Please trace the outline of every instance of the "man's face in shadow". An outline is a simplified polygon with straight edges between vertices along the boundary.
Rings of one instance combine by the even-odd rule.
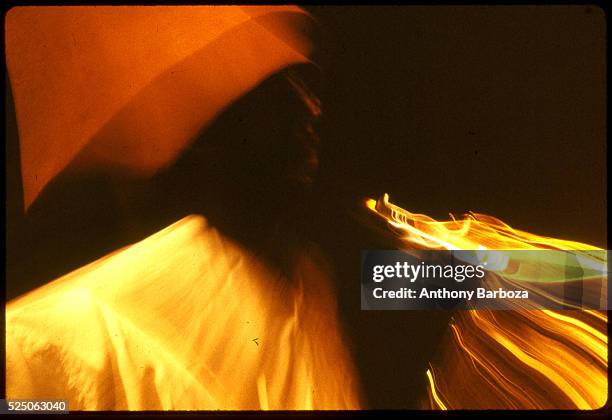
[[[226,109],[201,135],[171,168],[161,173],[152,180],[166,224],[188,214],[202,214],[220,231],[256,251],[283,252],[307,228],[309,193],[319,167],[318,152],[319,141],[318,124],[321,112],[320,101],[294,69],[289,69],[271,77]]]
[[[271,259],[284,260],[279,254],[296,242],[308,228],[309,213],[309,191],[318,168],[317,147],[319,142],[316,130],[320,112],[319,102],[294,70],[290,69],[272,76],[227,108],[200,135],[175,163],[152,178],[143,180],[111,177],[102,173],[89,173],[76,176],[66,171],[55,178],[33,204],[27,215],[13,222],[15,229],[10,237],[11,265],[8,269],[9,296],[13,297],[101,257],[118,248],[143,239],[189,214],[200,214],[223,233],[263,255],[277,254]],[[10,145],[17,144],[16,132],[7,138]],[[18,193],[19,174],[16,169],[14,194]],[[18,147],[12,147],[13,159],[17,160]]]

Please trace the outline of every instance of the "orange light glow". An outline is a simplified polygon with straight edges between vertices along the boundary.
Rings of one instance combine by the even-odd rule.
[[[433,409],[594,409],[602,407],[606,403],[608,390],[607,313],[590,310],[572,310],[564,311],[516,309],[505,311],[477,310],[458,311],[451,322],[450,331],[442,344],[442,354],[426,373],[429,383],[429,407]],[[539,236],[515,229],[494,217],[474,213],[461,220],[437,221],[425,215],[411,213],[389,202],[389,197],[386,193],[380,200],[366,200],[366,207],[388,222],[389,227],[398,234],[401,249],[493,250],[547,249],[577,251],[596,251],[601,249],[582,243]],[[606,264],[594,257],[594,264]]]

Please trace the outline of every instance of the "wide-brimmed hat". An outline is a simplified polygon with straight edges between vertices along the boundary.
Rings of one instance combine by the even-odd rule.
[[[86,168],[101,168],[137,176],[149,176],[173,162],[198,134],[227,106],[272,74],[291,65],[309,63],[312,50],[309,34],[312,23],[311,16],[296,6],[89,6],[75,7],[67,6],[39,7],[13,7],[5,17],[6,59],[18,126],[24,205],[26,210],[49,182],[67,167]]]

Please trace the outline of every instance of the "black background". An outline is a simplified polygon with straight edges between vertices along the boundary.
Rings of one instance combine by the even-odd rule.
[[[487,7],[322,7],[310,8],[326,32],[323,52],[330,61],[325,73],[332,92],[325,102],[325,114],[328,122],[323,176],[338,180],[355,194],[375,196],[388,191],[392,200],[407,209],[440,218],[469,211],[494,215],[518,228],[535,233],[590,243],[604,248],[606,244],[605,73],[605,21],[603,10],[587,6]]]
[[[303,207],[299,219],[335,264],[340,310],[370,408],[417,407],[425,394],[425,371],[450,316],[449,312],[362,312],[359,308],[359,269],[361,249],[392,248],[391,234],[372,229],[372,221],[363,214],[362,199],[390,192],[392,201],[409,210],[441,218],[470,211],[493,215],[520,229],[539,234],[589,243],[606,248],[605,25],[603,10],[585,6],[528,7],[307,7],[320,24],[319,59],[324,73],[321,170],[309,204]],[[193,185],[198,160],[188,156],[176,164],[178,175],[116,189],[118,181],[97,177],[54,181],[25,218],[21,212],[17,138],[10,96],[7,100],[7,290],[9,299],[95,259],[122,245],[138,239],[194,209],[166,203],[194,202],[193,190],[181,193],[160,185]],[[208,169],[218,184],[201,188],[223,213],[229,202],[236,219],[263,225],[270,206],[282,214],[287,195],[261,190],[262,179],[271,180],[273,170],[265,170],[264,178],[241,175],[230,189],[219,186],[228,169]],[[260,185],[251,189],[253,201],[240,206],[236,191],[250,183]],[[231,159],[233,175],[246,163],[230,151],[216,160]],[[214,145],[215,131],[227,133],[213,126],[202,138]],[[138,211],[126,219],[125,202]],[[253,213],[258,198],[268,203]],[[266,229],[253,231],[253,238],[261,238]],[[225,125],[236,121],[229,111]],[[259,101],[273,101],[264,95]],[[214,215],[214,206],[205,210]]]
[[[322,199],[329,209],[387,192],[395,203],[411,211],[446,219],[450,211],[457,215],[471,211],[493,215],[519,229],[538,234],[590,243],[606,249],[605,20],[603,10],[587,6],[531,7],[320,7],[309,8],[323,28],[322,52],[327,86],[321,180],[327,192]],[[439,338],[451,314],[442,312],[360,311],[350,297],[356,295],[357,271],[358,258],[347,256],[357,251],[356,241],[374,248],[374,238],[357,239],[355,224],[348,222],[343,226],[323,211],[321,218],[330,221],[326,230],[344,236],[327,247],[338,264],[342,305],[369,403],[375,407],[416,407],[424,397],[425,371],[437,348]]]

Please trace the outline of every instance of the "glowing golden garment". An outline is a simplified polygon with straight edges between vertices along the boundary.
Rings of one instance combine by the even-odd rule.
[[[7,336],[7,398],[69,399],[70,409],[100,410],[301,409],[353,409],[359,406],[357,383],[350,357],[339,334],[333,292],[320,260],[311,252],[302,256],[290,280],[262,264],[251,254],[225,238],[198,216],[190,216],[144,240],[84,267],[9,303],[6,309]]]

